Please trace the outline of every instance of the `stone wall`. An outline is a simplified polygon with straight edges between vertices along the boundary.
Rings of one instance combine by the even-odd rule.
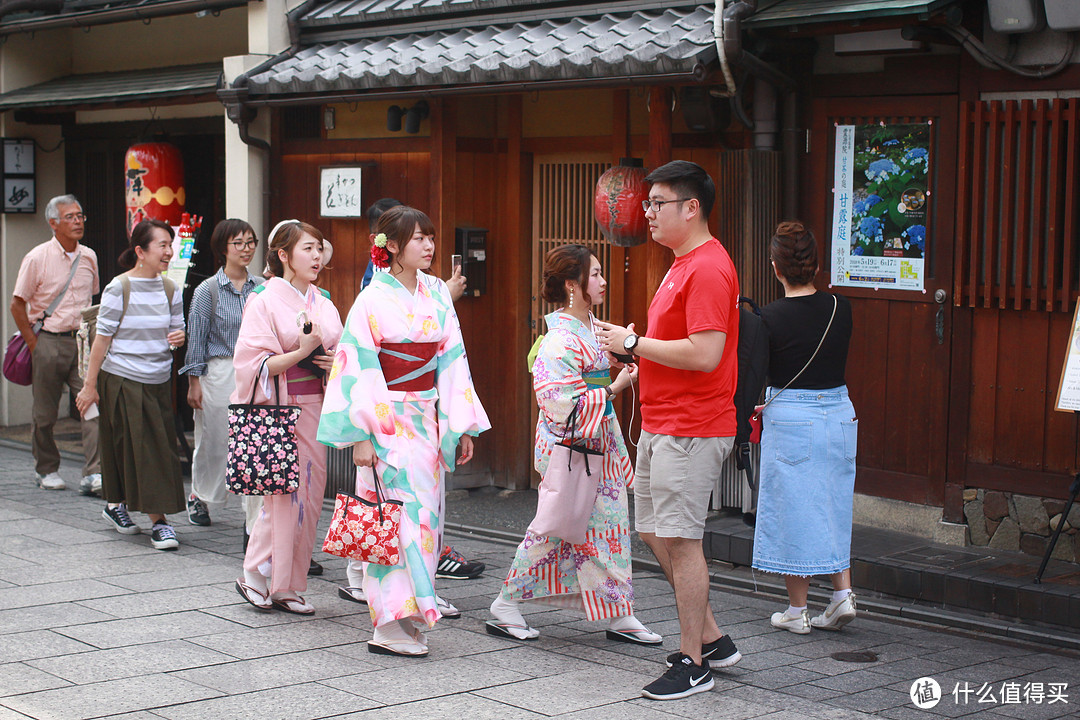
[[[1064,522],[1063,530],[1053,553],[1052,558],[1073,562],[1080,562],[1080,502],[1074,504],[1067,518],[1062,517],[1066,502],[1005,492],[969,488],[964,491],[964,510],[971,544],[1007,550],[1020,551],[1040,557],[1044,555],[1052,533],[1059,523]]]

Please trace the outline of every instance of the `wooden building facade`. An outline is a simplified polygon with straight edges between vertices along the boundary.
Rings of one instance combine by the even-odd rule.
[[[823,261],[819,286],[828,288],[836,124],[931,122],[933,204],[927,222],[924,288],[918,291],[834,287],[852,300],[856,326],[847,377],[861,423],[857,491],[864,496],[934,508],[947,523],[965,522],[965,490],[998,491],[1060,501],[1079,464],[1076,415],[1054,412],[1054,402],[1080,281],[1077,176],[1080,153],[1080,76],[1074,35],[1049,30],[1009,40],[989,29],[985,1],[965,0],[727,3],[738,41],[730,61],[737,94],[729,99],[710,7],[667,2],[579,6],[482,0],[397,10],[397,3],[314,3],[292,17],[294,47],[237,79],[220,94],[226,105],[269,117],[270,203],[274,217],[306,217],[322,224],[336,245],[328,285],[343,314],[358,291],[370,233],[364,219],[318,219],[319,170],[344,164],[363,167],[363,203],[389,196],[429,211],[439,228],[436,273],[446,276],[456,227],[487,228],[486,292],[458,303],[474,374],[495,428],[479,442],[473,472],[457,484],[524,487],[531,477],[533,403],[525,358],[543,312],[536,290],[542,249],[570,240],[594,245],[611,286],[605,316],[643,328],[647,303],[671,261],[670,253],[653,243],[625,249],[602,242],[591,216],[592,187],[598,174],[624,156],[642,158],[649,169],[677,157],[701,163],[718,182],[718,201],[710,225],[737,262],[744,293],[767,302],[780,292],[769,273],[765,247],[776,220],[797,214],[819,234]],[[967,32],[1016,65],[1045,70],[1043,79],[982,66],[955,38]],[[415,135],[385,129],[390,105],[407,110],[423,100],[429,111]]]

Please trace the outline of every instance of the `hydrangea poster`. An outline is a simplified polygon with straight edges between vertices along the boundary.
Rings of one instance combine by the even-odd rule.
[[[929,170],[930,124],[920,123],[892,125],[837,125],[835,165],[831,284],[838,286],[867,287],[924,291],[927,216],[931,192],[928,183]]]

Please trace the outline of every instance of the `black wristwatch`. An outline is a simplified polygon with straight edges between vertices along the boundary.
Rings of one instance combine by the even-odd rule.
[[[633,354],[639,341],[639,337],[637,334],[631,333],[623,340],[623,349],[629,354]]]

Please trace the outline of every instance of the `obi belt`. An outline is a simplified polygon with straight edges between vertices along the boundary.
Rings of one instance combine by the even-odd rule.
[[[409,392],[420,392],[434,389],[435,371],[437,363],[436,354],[440,343],[430,342],[428,343],[384,343],[379,350],[379,359],[388,389]]]
[[[610,385],[612,381],[608,370],[594,370],[582,373],[582,378],[589,389],[593,389],[606,387]],[[614,414],[613,404],[610,399],[606,403],[605,414]]]
[[[287,393],[294,396],[309,395],[317,395],[323,393],[323,385],[322,380],[314,375],[310,370],[295,365],[285,370],[285,376],[287,383]]]

